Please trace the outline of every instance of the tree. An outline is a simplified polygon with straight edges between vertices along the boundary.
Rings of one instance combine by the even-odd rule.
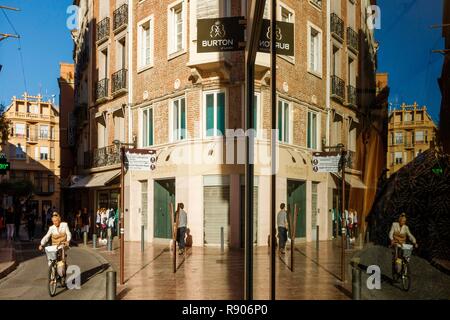
[[[2,145],[6,144],[9,138],[11,123],[11,121],[5,117],[5,113],[2,113],[0,116],[0,140],[2,144]]]

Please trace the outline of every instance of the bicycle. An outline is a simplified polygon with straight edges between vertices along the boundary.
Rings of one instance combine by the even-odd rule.
[[[411,284],[411,280],[410,269],[409,264],[413,249],[413,245],[407,244],[403,244],[401,245],[396,245],[393,255],[392,268],[392,277],[395,283],[401,278],[402,287],[404,291],[409,291]],[[398,252],[396,260],[395,258],[395,252]]]
[[[66,286],[66,274],[67,264],[65,258],[65,250],[66,250],[64,245],[60,245],[58,246],[49,246],[45,247],[45,251],[49,262],[48,277],[48,290],[50,297],[54,297],[56,295],[56,291],[58,282],[62,288]]]

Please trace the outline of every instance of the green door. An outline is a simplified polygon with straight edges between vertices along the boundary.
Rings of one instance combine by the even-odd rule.
[[[294,214],[295,205],[297,205],[298,211],[298,217],[296,229],[296,238],[306,238],[306,184],[304,181],[288,180],[287,185],[287,206],[290,214]]]
[[[172,204],[175,211],[175,180],[162,180],[160,181],[155,181],[154,184],[154,237],[157,238],[168,239],[172,238],[172,230],[171,232],[172,225],[170,219],[170,210],[169,203],[173,203]]]

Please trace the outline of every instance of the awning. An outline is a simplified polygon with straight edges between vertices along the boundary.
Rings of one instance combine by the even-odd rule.
[[[365,189],[367,188],[363,181],[357,176],[350,174],[347,173],[345,176],[345,180],[347,184],[349,184],[352,188],[359,189]],[[340,173],[338,174],[334,173],[332,175],[336,178],[339,180],[334,182],[338,183],[341,183],[341,175]]]
[[[82,178],[77,181],[72,185],[71,184],[70,188],[89,188],[100,187],[105,186],[120,175],[121,172],[120,169],[116,169],[118,170],[106,171],[108,172],[95,173],[91,175]]]

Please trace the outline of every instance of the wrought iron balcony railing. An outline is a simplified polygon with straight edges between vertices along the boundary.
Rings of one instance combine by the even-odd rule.
[[[121,163],[120,162],[120,147],[117,145],[111,145],[109,146],[97,149],[94,150],[93,155],[92,162],[92,166],[95,168],[113,165]]]
[[[97,82],[96,87],[96,99],[99,100],[108,97],[108,80],[110,80],[106,78]]]
[[[355,87],[350,85],[348,85],[347,88],[347,100],[350,105],[357,106],[357,91]]]
[[[113,18],[114,19],[113,24],[113,30],[116,31],[124,27],[128,24],[128,4],[124,4],[114,11]]]
[[[335,76],[331,76],[331,80],[332,94],[333,95],[340,98],[341,99],[345,99],[345,81],[340,78],[334,75]]]
[[[311,4],[312,3],[319,8],[322,8],[322,0],[310,0]]]
[[[344,22],[337,14],[333,13],[331,15],[331,33],[337,35],[340,39],[344,39]]]
[[[127,70],[125,69],[123,69],[117,72],[112,75],[112,94],[117,93],[121,90],[127,89]]]
[[[358,51],[359,49],[359,44],[358,33],[350,27],[348,27],[347,30],[347,43],[348,47],[352,48],[353,50]]]
[[[107,39],[109,39],[108,38],[110,34],[110,18],[107,17],[100,21],[97,25],[97,39],[96,37],[97,42],[103,41]]]

